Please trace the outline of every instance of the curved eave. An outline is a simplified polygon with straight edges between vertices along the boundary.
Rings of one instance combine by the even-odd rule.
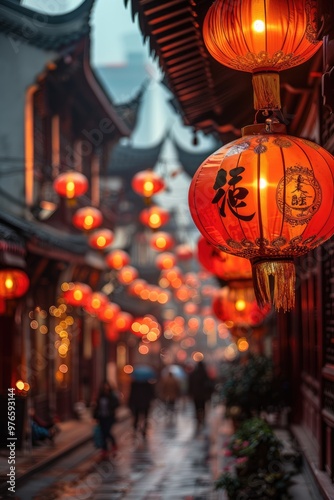
[[[75,9],[65,14],[53,15],[38,12],[8,0],[3,0],[0,4],[0,31],[13,38],[17,38],[27,43],[46,50],[57,50],[79,39],[90,31],[90,15],[95,0],[84,0],[82,4]]]

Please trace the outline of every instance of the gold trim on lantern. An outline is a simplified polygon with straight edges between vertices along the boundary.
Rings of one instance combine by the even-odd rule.
[[[294,308],[295,302],[295,267],[292,260],[274,260],[272,261],[252,261],[253,282],[255,295],[259,306],[263,307],[267,304],[272,303],[278,311],[281,307],[285,312]],[[274,287],[272,294],[270,284],[269,276],[273,276]]]

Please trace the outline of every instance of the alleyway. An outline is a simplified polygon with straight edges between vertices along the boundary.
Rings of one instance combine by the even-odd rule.
[[[157,404],[151,414],[149,430],[145,440],[140,433],[133,434],[130,418],[125,418],[114,427],[119,449],[116,455],[107,460],[100,461],[100,451],[95,449],[92,442],[88,441],[76,450],[72,455],[68,453],[53,465],[33,475],[30,480],[19,485],[16,492],[16,499],[25,500],[119,500],[222,500],[226,498],[223,492],[214,490],[214,481],[224,466],[224,450],[223,444],[231,430],[229,423],[222,418],[223,408],[219,406],[212,408],[208,415],[206,428],[201,432],[196,434],[192,408],[188,402],[178,408],[177,414],[172,422],[167,418],[161,405]],[[315,500],[319,498],[312,493],[305,476],[300,475],[296,480],[296,486],[291,490],[293,500]],[[69,438],[71,431],[69,426],[67,432]],[[86,432],[90,429],[87,421]]]

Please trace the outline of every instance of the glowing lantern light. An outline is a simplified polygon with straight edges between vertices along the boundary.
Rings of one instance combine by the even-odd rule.
[[[130,257],[128,253],[122,250],[117,249],[108,253],[105,258],[105,261],[109,268],[117,270],[119,270],[130,263]]]
[[[128,294],[136,296],[139,296],[143,290],[147,288],[148,284],[146,280],[140,279],[134,279],[127,289]]]
[[[222,251],[251,260],[255,295],[260,306],[273,301],[277,309],[290,310],[294,305],[295,270],[293,259],[306,253],[331,237],[334,232],[334,206],[332,202],[334,195],[334,158],[329,152],[313,142],[287,135],[283,124],[271,124],[267,119],[267,123],[245,127],[243,137],[226,145],[208,157],[195,173],[189,189],[189,206],[193,220],[204,237]],[[269,274],[274,277],[274,290],[272,299],[269,284]],[[261,179],[265,179],[267,183],[261,183]]]
[[[118,281],[125,285],[128,285],[134,281],[138,276],[138,271],[135,267],[131,266],[125,266],[119,271],[118,276]]]
[[[285,0],[274,2],[267,0],[236,0],[232,2],[228,0],[216,0],[209,9],[204,20],[203,29],[203,36],[207,49],[215,59],[224,65],[237,70],[253,73],[254,103],[255,109],[280,109],[279,80],[279,72],[296,66],[306,61],[320,48],[321,44],[316,38],[317,29],[315,23],[316,16],[314,7],[315,3],[307,0],[296,0],[292,2]]]
[[[270,311],[270,307],[268,305],[262,308],[258,306],[255,300],[251,302],[247,302],[243,300],[239,300],[235,301],[230,299],[228,287],[222,287],[212,301],[212,310],[217,318],[223,322],[232,321],[234,325],[246,325],[253,326],[262,323]]]
[[[63,297],[66,303],[70,305],[77,306],[84,306],[89,299],[92,293],[92,289],[87,285],[80,282],[68,283],[68,289],[63,292]]]
[[[78,209],[72,219],[73,225],[79,229],[88,231],[89,230],[94,229],[98,227],[102,224],[103,218],[101,211],[94,207],[87,207],[89,206]]]
[[[145,170],[140,172],[139,172],[133,177],[132,182],[132,189],[138,194],[144,197],[147,203],[149,203],[153,195],[161,191],[165,188],[165,183],[163,179],[159,175],[154,172],[150,170]]]
[[[164,232],[158,232],[154,234],[153,234],[150,240],[150,244],[153,249],[159,251],[164,252],[170,249],[174,246],[174,240],[172,236],[168,233]]]
[[[115,328],[120,332],[125,332],[129,330],[133,321],[133,316],[129,313],[122,311],[117,315],[115,322]]]
[[[109,301],[108,300],[108,296],[101,292],[93,292],[89,297],[85,305],[84,304],[84,308],[88,313],[92,314],[97,315],[101,312],[100,311],[104,309]]]
[[[87,178],[79,172],[74,171],[71,171],[60,174],[53,182],[53,187],[57,194],[70,200],[81,196],[87,192],[89,186]]]
[[[120,307],[118,304],[111,302],[108,301],[99,308],[96,313],[97,317],[102,321],[107,323],[116,322],[117,317],[120,312]]]
[[[144,225],[149,227],[152,229],[158,229],[169,221],[170,216],[168,211],[158,206],[152,206],[149,208],[147,208],[141,211],[139,216],[140,222]]]
[[[18,298],[26,293],[30,285],[30,281],[27,275],[24,271],[17,269],[13,269],[10,268],[6,269],[0,269],[0,297],[5,300],[10,299]]]
[[[174,254],[168,252],[164,252],[164,253],[158,255],[156,258],[155,262],[157,267],[162,270],[167,269],[169,269],[175,266],[176,262],[176,258]]]
[[[109,246],[112,242],[114,238],[114,235],[112,231],[107,229],[101,229],[95,231],[89,236],[88,241],[89,245],[93,248],[101,250],[104,249]]]

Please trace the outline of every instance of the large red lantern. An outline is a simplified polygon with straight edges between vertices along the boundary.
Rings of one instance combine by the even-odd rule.
[[[115,249],[108,253],[105,257],[105,261],[109,268],[117,270],[119,270],[130,263],[130,255],[126,252],[122,250],[118,249]]]
[[[200,263],[203,267],[215,276],[220,279],[228,282],[232,280],[248,280],[252,278],[252,274],[251,265],[248,259],[235,256],[222,251],[218,248],[214,246],[202,236],[199,237],[197,245],[197,256]]]
[[[88,207],[83,207],[77,210],[74,215],[72,219],[73,225],[79,229],[88,231],[89,230],[94,229],[98,227],[102,224],[103,218],[101,211],[94,207],[86,206]]]
[[[85,305],[89,299],[92,293],[91,287],[86,284],[79,282],[71,282],[66,284],[66,288],[63,292],[63,297],[66,303],[73,306],[79,307]]]
[[[147,208],[141,211],[139,216],[140,222],[144,225],[149,227],[152,229],[158,229],[169,221],[170,216],[168,211],[158,206],[152,206],[149,208]]]
[[[213,57],[224,65],[237,70],[253,73],[254,103],[255,109],[280,109],[279,82],[279,72],[296,66],[306,61],[320,48],[321,44],[316,38],[316,2],[307,0],[281,0],[276,2],[267,0],[216,0],[209,9],[204,20],[203,29],[203,37],[207,48]]]
[[[9,269],[0,269],[0,298],[5,299],[11,299],[18,298],[25,294],[29,288],[30,282],[29,278],[25,272],[19,269],[7,268]]]
[[[270,307],[259,308],[255,300],[250,302],[240,299],[236,300],[232,300],[229,295],[229,291],[228,287],[224,287],[217,293],[212,302],[212,309],[216,317],[223,322],[233,322],[233,326],[244,325],[253,326],[261,324],[269,313],[270,311]]]
[[[98,229],[91,233],[88,238],[88,242],[91,247],[100,250],[102,250],[108,247],[113,242],[114,236],[113,232],[111,230],[107,229]]]
[[[273,275],[275,283],[273,301],[277,309],[290,310],[294,305],[295,272],[293,259],[304,254],[321,244],[334,234],[334,206],[332,202],[334,195],[334,158],[330,153],[315,143],[285,134],[285,127],[280,124],[276,128],[268,123],[245,127],[243,137],[226,145],[208,157],[195,173],[189,189],[189,206],[193,220],[204,237],[222,251],[250,259],[252,265],[254,288],[259,305],[271,302],[269,275]]]
[[[174,246],[174,239],[169,233],[161,231],[156,233],[152,234],[150,241],[150,245],[154,250],[164,252],[170,249]]]
[[[53,182],[53,187],[57,194],[70,200],[81,196],[87,192],[89,186],[87,178],[83,174],[79,172],[73,171],[69,171],[59,175]]]
[[[132,189],[138,194],[144,197],[147,203],[149,203],[153,195],[161,191],[165,188],[165,183],[162,177],[157,174],[151,170],[146,170],[139,172],[133,177],[132,182]]]

